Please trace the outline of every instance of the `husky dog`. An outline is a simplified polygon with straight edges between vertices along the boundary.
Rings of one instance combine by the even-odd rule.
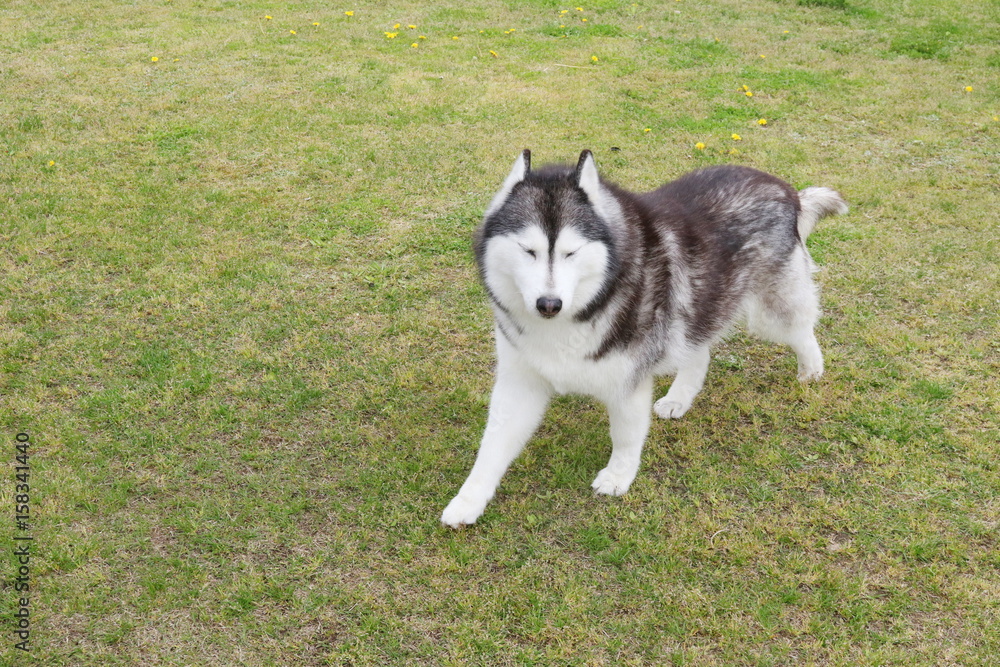
[[[824,362],[813,331],[819,313],[817,289],[810,275],[815,269],[804,242],[820,218],[848,210],[837,191],[813,186],[799,192],[779,178],[741,166],[713,166],[684,176],[653,191],[637,195],[600,179],[591,151],[583,151],[576,167],[545,167],[532,172],[529,152],[525,149],[489,205],[475,237],[475,257],[494,313],[497,365],[485,431],[472,472],[441,516],[442,523],[455,528],[477,522],[504,474],[536,429],[553,394],[577,393],[592,396],[607,405],[613,453],[591,486],[598,493],[618,496],[627,492],[637,473],[652,411],[662,418],[680,418],[688,411],[705,380],[712,346],[738,321],[764,339],[789,345],[796,354],[801,382],[821,376]],[[653,403],[654,376],[676,376],[666,395]]]

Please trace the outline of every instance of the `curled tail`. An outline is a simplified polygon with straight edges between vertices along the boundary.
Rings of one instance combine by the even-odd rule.
[[[825,187],[808,187],[799,192],[801,208],[797,221],[797,225],[800,238],[804,242],[815,227],[816,223],[822,218],[834,214],[845,214],[848,210],[848,205],[836,191]]]

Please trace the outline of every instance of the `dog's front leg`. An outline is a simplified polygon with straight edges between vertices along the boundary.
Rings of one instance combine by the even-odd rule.
[[[525,369],[505,367],[501,357],[491,398],[487,423],[475,464],[462,487],[443,512],[441,522],[453,528],[474,524],[492,498],[504,473],[523,448],[538,426],[549,402],[551,391],[541,379]]]
[[[653,377],[648,377],[639,383],[638,387],[630,394],[607,403],[613,449],[608,466],[599,472],[591,487],[598,493],[617,496],[626,494],[638,471],[641,453],[650,426],[653,383]]]

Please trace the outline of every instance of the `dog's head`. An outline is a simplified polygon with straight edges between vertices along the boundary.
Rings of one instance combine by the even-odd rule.
[[[622,210],[614,194],[600,181],[593,156],[589,150],[583,151],[576,167],[544,167],[536,172],[531,170],[529,150],[525,150],[515,162],[513,168],[488,206],[476,239],[476,256],[482,278],[492,300],[498,307],[518,318],[587,318],[589,305],[608,289],[617,265],[615,228],[621,224]]]

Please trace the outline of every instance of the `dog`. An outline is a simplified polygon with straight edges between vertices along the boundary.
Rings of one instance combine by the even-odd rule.
[[[626,493],[636,476],[652,413],[667,419],[682,418],[703,386],[713,345],[738,322],[766,340],[789,345],[797,356],[799,381],[815,380],[823,373],[823,357],[813,331],[819,315],[818,291],[811,277],[816,269],[804,243],[820,218],[848,212],[847,204],[835,190],[819,186],[797,190],[775,176],[743,166],[717,166],[695,171],[648,193],[634,194],[600,178],[592,152],[583,151],[576,166],[548,166],[532,171],[530,151],[524,150],[488,206],[474,238],[475,259],[495,318],[496,373],[484,435],[472,471],[441,516],[442,524],[455,528],[475,523],[493,497],[503,475],[537,428],[552,395],[571,393],[593,396],[608,408],[612,446],[610,459],[591,484],[596,493],[617,496]],[[653,402],[654,377],[675,376],[667,394]]]

